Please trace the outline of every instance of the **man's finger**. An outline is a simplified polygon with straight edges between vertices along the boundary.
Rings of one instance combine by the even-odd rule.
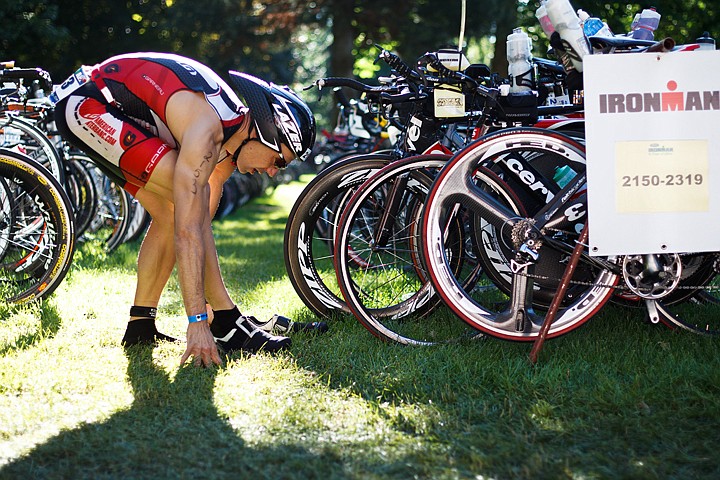
[[[186,362],[190,355],[190,354],[189,350],[186,350],[182,356],[180,360],[180,365],[182,365]]]

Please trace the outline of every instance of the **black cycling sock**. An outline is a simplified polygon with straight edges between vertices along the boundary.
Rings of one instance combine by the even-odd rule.
[[[130,312],[130,316],[139,316],[146,317],[129,321],[127,326],[126,331],[121,343],[125,347],[138,344],[153,344],[159,341],[166,341],[173,342],[178,340],[170,336],[160,333],[157,329],[155,324],[156,308],[152,307],[132,306]]]
[[[237,319],[242,315],[237,306],[236,306],[231,309],[225,310],[213,310],[213,320],[211,324],[211,331],[214,336],[223,336],[236,326],[235,323]]]

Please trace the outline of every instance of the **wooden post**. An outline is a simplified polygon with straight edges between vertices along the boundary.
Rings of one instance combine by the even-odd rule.
[[[538,337],[534,342],[529,357],[531,363],[536,364],[539,354],[551,325],[555,318],[578,263],[588,237],[588,226],[586,222],[579,238],[570,257],[569,261],[555,295],[541,327]]]

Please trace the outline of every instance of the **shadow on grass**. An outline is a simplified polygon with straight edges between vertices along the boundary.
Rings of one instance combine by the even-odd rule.
[[[201,369],[188,365],[180,368],[172,382],[166,372],[154,365],[151,347],[133,347],[125,351],[128,358],[127,375],[133,390],[134,402],[127,410],[117,413],[105,421],[62,432],[0,470],[0,478],[39,478],[48,479],[87,478],[141,478],[164,479],[191,478],[287,478],[297,474],[306,478],[312,477],[312,468],[297,462],[283,462],[290,456],[305,458],[312,456],[299,446],[258,449],[248,448],[243,440],[225,419],[221,418],[213,401],[213,390],[218,368]],[[327,463],[337,461],[326,456],[317,460]]]

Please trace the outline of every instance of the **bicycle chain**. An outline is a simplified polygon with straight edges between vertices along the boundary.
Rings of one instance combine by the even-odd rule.
[[[593,287],[609,288],[620,291],[630,291],[629,287],[623,283],[616,285],[605,284],[593,282],[586,282],[570,279],[569,284]],[[710,285],[700,286],[683,286],[679,285],[674,289],[681,290],[693,290],[720,291],[720,285],[714,286]],[[524,273],[519,271],[515,274],[539,280],[547,280],[560,282],[563,278],[558,278],[536,274]],[[544,228],[540,231],[544,236],[548,231],[570,235],[574,235],[576,233],[554,228]],[[715,259],[713,263],[713,268],[716,273],[720,274],[720,253],[715,253]],[[521,228],[524,229],[534,227],[534,222],[524,223]],[[519,229],[513,230],[513,241],[517,241],[518,237]]]

